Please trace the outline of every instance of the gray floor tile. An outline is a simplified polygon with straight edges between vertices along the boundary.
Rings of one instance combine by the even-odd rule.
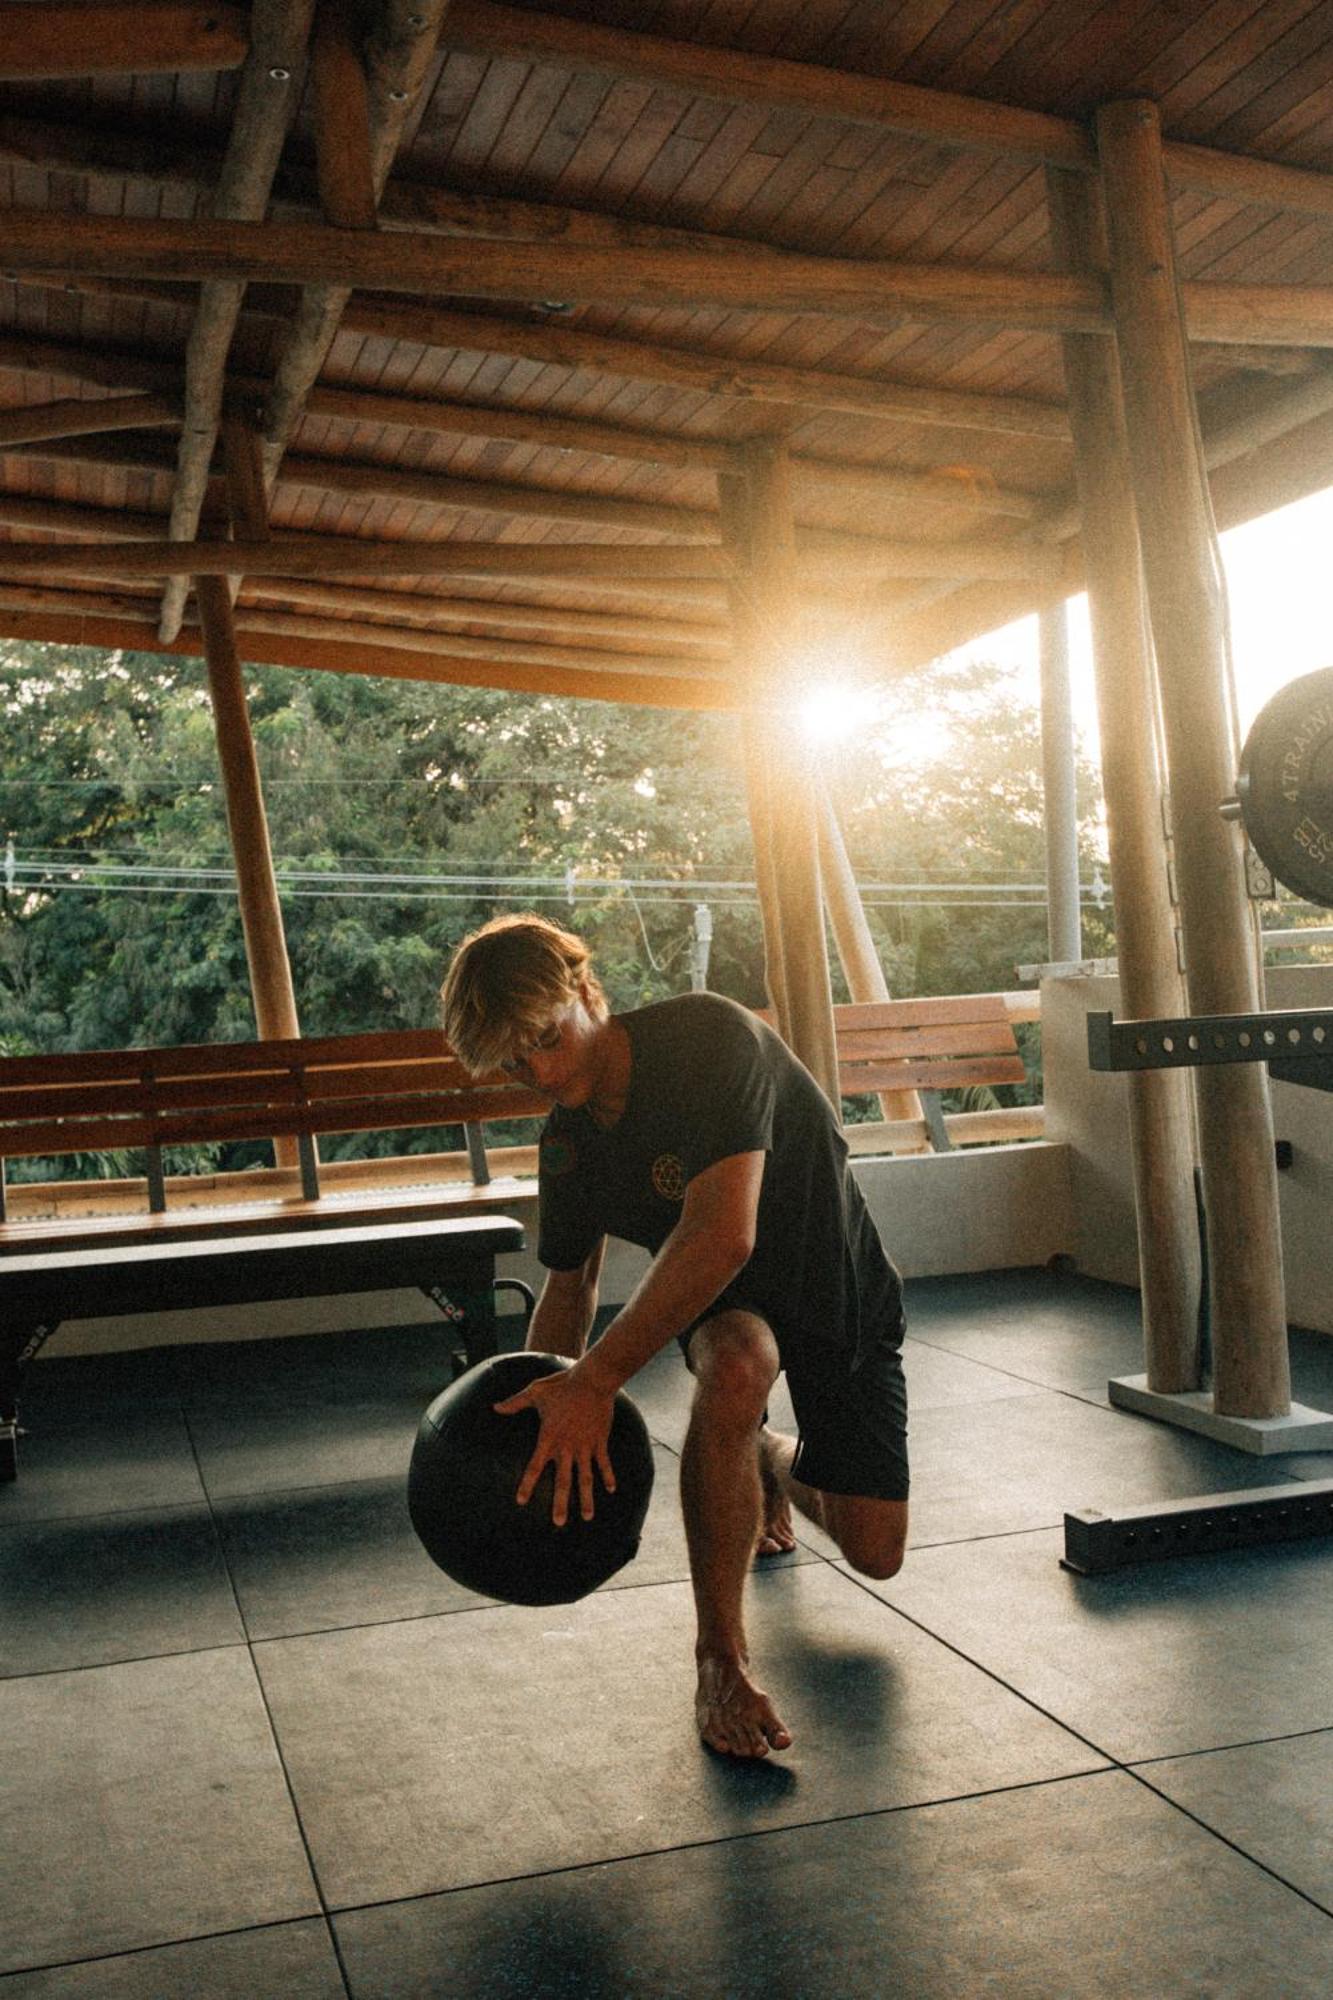
[[[1169,1426],[1053,1392],[1042,1392],[916,1414],[909,1425],[913,1475],[911,1540],[916,1546],[1031,1530],[1063,1523],[1064,1512],[1091,1506],[1127,1506],[1162,1499],[1270,1485],[1283,1476],[1268,1462]]]
[[[5,1854],[22,1862],[0,1876],[0,1971],[31,1968],[318,1913],[319,1906],[248,1651],[236,1648],[0,1682],[0,1739],[7,1745]]]
[[[19,1443],[19,1480],[0,1489],[0,1524],[192,1505],[203,1500],[204,1493],[185,1421],[179,1410],[165,1404],[98,1409],[95,1402],[83,1402],[77,1409],[61,1405],[30,1416],[25,1402],[22,1414],[24,1434]]]
[[[30,1674],[233,1644],[245,1637],[211,1517],[203,1507],[65,1519],[0,1527],[0,1675]]]
[[[4,2000],[187,2000],[293,2000],[345,2000],[346,1989],[324,1919],[301,1921],[39,1971],[14,1974],[0,1982]]]
[[[1311,1543],[1143,1565],[1098,1578],[1079,1578],[1060,1569],[1062,1530],[915,1551],[890,1585],[865,1585],[1116,1758],[1128,1763],[1333,1726],[1333,1682],[1312,1664],[1329,1658],[1333,1643],[1333,1546]]]
[[[139,1407],[149,1403],[164,1403],[174,1407],[180,1403],[174,1357],[179,1350],[152,1347],[101,1354],[64,1355],[61,1351],[61,1335],[58,1331],[24,1372],[22,1401],[25,1415],[35,1417],[74,1415],[128,1405]]]
[[[1100,1763],[1086,1748],[821,1563],[762,1575],[750,1595],[753,1657],[797,1739],[791,1751],[760,1766],[736,1764],[705,1751],[693,1731],[692,1608],[685,1585],[600,1593],[574,1606],[529,1612],[510,1608],[259,1645],[255,1655],[326,1899],[337,1908],[657,1848],[1085,1771]]]
[[[1108,1774],[994,1796],[784,1832],[336,1916],[354,2000],[422,2000],[445,1993],[483,2000],[852,2000],[1159,2000],[1159,1996],[1197,1994],[1235,2000],[1325,2000],[1333,1939],[1330,1920],[1122,1774]]]
[[[171,1349],[171,1367],[179,1398],[190,1410],[222,1402],[364,1401],[400,1395],[424,1405],[450,1380],[453,1337],[443,1318],[403,1326],[196,1345]]]
[[[1333,1912],[1333,1730],[1141,1766],[1140,1777],[1323,1907]]]
[[[397,1478],[284,1492],[253,1494],[217,1503],[218,1524],[250,1638],[263,1639],[419,1617],[492,1603],[455,1583],[434,1565],[417,1540],[407,1513],[404,1479]],[[689,1574],[678,1491],[678,1460],[657,1446],[655,1486],[639,1556],[607,1584],[612,1589],[683,1580]],[[814,1558],[811,1550],[773,1559],[771,1567]]]
[[[405,1481],[416,1432],[425,1403],[403,1394],[390,1398],[318,1401],[308,1397],[285,1400],[199,1404],[188,1414],[203,1483],[211,1499],[388,1478]]]

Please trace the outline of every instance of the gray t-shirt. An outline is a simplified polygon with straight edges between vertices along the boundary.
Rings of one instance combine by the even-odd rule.
[[[604,1233],[657,1252],[679,1219],[686,1189],[695,1176],[726,1157],[759,1150],[766,1154],[753,1255],[716,1304],[747,1307],[767,1320],[785,1354],[795,1341],[804,1353],[833,1352],[853,1366],[865,1342],[880,1342],[901,1323],[901,1286],[847,1164],[847,1148],[832,1109],[817,1083],[776,1034],[748,1010],[718,995],[692,993],[617,1016],[630,1039],[631,1063],[626,1109],[613,1129],[603,1130],[586,1110],[553,1109],[541,1139],[539,1259],[548,1269],[569,1270],[581,1264]]]

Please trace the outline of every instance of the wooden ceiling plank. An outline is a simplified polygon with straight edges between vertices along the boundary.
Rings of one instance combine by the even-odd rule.
[[[597,72],[734,103],[897,130],[929,140],[1091,169],[1091,146],[1085,134],[1071,121],[868,76],[727,49],[682,42],[493,4],[489,0],[456,0],[448,21],[449,45],[473,52],[565,63],[571,69]]]
[[[229,5],[198,4],[196,0],[102,0],[98,4],[56,4],[56,0],[43,0],[43,4],[0,4],[0,76],[8,80],[74,78],[238,69],[245,60],[249,43],[249,23],[245,8]]]
[[[256,220],[265,214],[274,175],[297,100],[310,31],[314,0],[254,0],[251,53],[240,78],[231,134],[220,168],[211,214],[217,219]],[[185,414],[179,448],[170,527],[174,539],[189,540],[197,530],[221,416],[227,362],[245,291],[241,283],[213,279],[202,286],[185,353]],[[169,640],[179,627],[188,584],[173,579],[164,594],[161,615],[162,637]]]

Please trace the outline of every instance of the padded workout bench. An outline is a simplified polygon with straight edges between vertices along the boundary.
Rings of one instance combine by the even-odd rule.
[[[439,1306],[450,1329],[455,1371],[495,1351],[496,1285],[525,1286],[494,1276],[497,1256],[524,1248],[522,1223],[492,1211],[514,1184],[492,1185],[483,1129],[488,1122],[543,1114],[543,1100],[504,1077],[471,1079],[437,1032],[419,1032],[0,1060],[0,1157],[63,1155],[130,1148],[147,1152],[146,1213],[0,1224],[0,1483],[17,1476],[18,1398],[21,1372],[63,1320],[417,1286]],[[462,1124],[472,1173],[467,1181],[404,1191],[322,1195],[315,1141],[317,1133],[433,1127]],[[300,1198],[170,1209],[162,1149],[207,1141],[286,1138],[300,1148]]]

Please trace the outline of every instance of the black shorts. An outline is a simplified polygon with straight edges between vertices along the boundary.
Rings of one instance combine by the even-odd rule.
[[[851,1364],[824,1348],[776,1337],[799,1432],[793,1475],[804,1484],[832,1494],[899,1501],[908,1500],[907,1400],[901,1353],[905,1324],[901,1315],[875,1339],[864,1342]],[[679,1338],[688,1361],[690,1343],[698,1327],[724,1310],[737,1309],[765,1317],[742,1300],[724,1295]]]

